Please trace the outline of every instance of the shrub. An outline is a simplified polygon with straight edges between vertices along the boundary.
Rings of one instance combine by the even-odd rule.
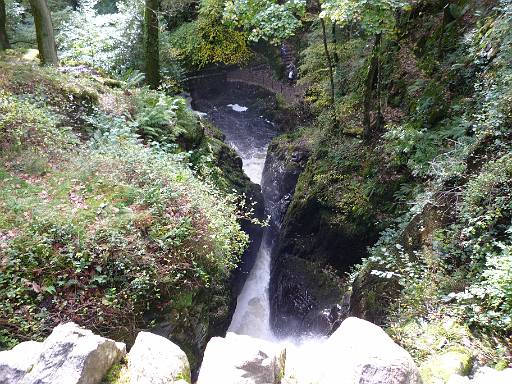
[[[25,338],[40,338],[61,321],[72,320],[99,332],[130,341],[136,328],[144,325],[144,313],[175,310],[178,314],[193,304],[193,298],[206,288],[209,295],[225,295],[222,289],[231,269],[235,267],[248,239],[238,224],[239,213],[235,196],[221,193],[207,181],[198,179],[189,168],[183,155],[172,155],[155,148],[144,146],[127,130],[114,129],[54,171],[42,178],[25,182],[9,171],[2,171],[0,181],[0,319],[3,331],[0,335],[0,342],[4,347]]]
[[[34,151],[50,153],[67,149],[73,140],[69,131],[65,128],[57,126],[58,121],[57,116],[46,107],[32,100],[13,95],[5,91],[0,89],[0,147],[4,153],[11,152],[18,152],[23,149],[30,149]]]

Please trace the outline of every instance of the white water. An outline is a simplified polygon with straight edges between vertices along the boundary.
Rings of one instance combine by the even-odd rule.
[[[242,160],[244,173],[248,176],[251,181],[256,184],[261,184],[262,174],[266,158],[267,153],[268,145],[258,148],[252,148],[251,150],[247,150],[243,151],[238,148],[235,142],[231,140],[227,141],[231,147],[238,153]]]
[[[315,383],[321,370],[321,363],[325,359],[323,347],[326,338],[313,337],[309,338],[279,340],[273,333],[270,326],[270,310],[269,289],[272,242],[270,232],[266,230],[254,265],[237,300],[237,305],[228,331],[241,335],[245,335],[270,342],[277,346],[286,346],[286,354],[285,377],[304,383]],[[264,150],[262,161],[251,161],[246,162],[247,154],[242,157],[245,171],[253,182],[260,183],[262,176],[267,147],[254,149],[259,153]]]
[[[242,106],[237,103],[233,104],[227,104],[227,106],[231,108],[233,110],[237,112],[246,112],[248,109],[248,107]]]
[[[237,300],[237,304],[228,332],[251,336],[257,338],[269,341],[273,341],[274,337],[270,328],[270,312],[268,291],[270,276],[270,250],[264,238],[263,240],[256,261],[251,271]]]

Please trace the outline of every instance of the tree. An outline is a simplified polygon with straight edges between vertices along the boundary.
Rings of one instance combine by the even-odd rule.
[[[48,7],[47,0],[30,0],[30,3],[35,23],[38,47],[40,60],[43,65],[58,65],[58,59],[51,14]]]
[[[6,11],[5,2],[4,0],[0,0],[0,51],[10,48],[10,44],[8,38],[6,28]]]
[[[156,89],[160,86],[160,73],[159,50],[159,25],[158,16],[159,0],[145,0],[145,15],[144,19],[145,37],[145,54],[146,78],[147,82],[151,88]]]
[[[401,0],[325,0],[322,6],[321,18],[329,18],[332,22],[336,22],[341,27],[357,24],[366,34],[374,36],[374,42],[368,70],[366,85],[363,104],[364,112],[364,126],[363,137],[368,138],[371,133],[371,110],[373,94],[374,89],[377,88],[377,92],[378,98],[377,103],[378,107],[376,124],[377,128],[381,125],[382,119],[380,100],[380,82],[381,78],[380,69],[381,65],[380,60],[383,35],[392,30],[395,24],[395,11],[406,4]]]
[[[330,54],[328,49],[325,22],[323,18],[320,19],[321,22],[323,42],[324,50],[329,71],[330,83],[330,97],[331,105],[334,105],[335,101],[335,89],[334,82],[333,65]]]
[[[273,44],[278,44],[284,40],[294,35],[295,31],[301,24],[299,17],[305,13],[306,0],[290,0],[286,1],[270,0],[255,0],[251,1],[243,0],[228,0],[225,5],[224,12],[224,22],[233,27],[240,27],[249,33],[249,40],[256,42],[260,40],[266,40]]]
[[[185,23],[178,28],[171,36],[171,45],[178,51],[180,56],[185,59],[192,67],[201,68],[208,64],[214,63],[235,64],[241,64],[247,62],[251,55],[251,52],[247,44],[247,32],[237,30],[223,22],[224,4],[224,0],[201,0],[197,19],[191,22]]]

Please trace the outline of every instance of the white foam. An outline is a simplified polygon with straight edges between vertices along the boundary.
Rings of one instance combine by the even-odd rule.
[[[269,320],[270,316],[268,289],[270,277],[270,249],[266,246],[262,244],[260,249],[254,266],[251,271],[237,300],[237,305],[228,332],[249,336],[269,341],[272,341],[273,337],[270,327]]]
[[[237,104],[227,104],[227,106],[231,108],[233,110],[237,112],[244,112],[248,110],[248,107],[242,106],[236,103]]]

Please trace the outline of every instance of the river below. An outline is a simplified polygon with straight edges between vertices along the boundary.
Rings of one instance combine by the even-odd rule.
[[[226,142],[234,149],[242,159],[244,171],[254,183],[261,184],[261,180],[268,147],[271,141],[279,132],[269,113],[269,105],[275,104],[275,97],[269,92],[261,88],[236,82],[228,82],[223,79],[214,78],[194,83],[193,92],[193,108],[201,115],[222,130],[226,138]]]

